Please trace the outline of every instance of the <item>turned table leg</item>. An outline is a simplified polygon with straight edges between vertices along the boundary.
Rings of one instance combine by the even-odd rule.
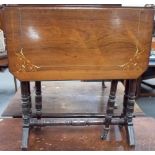
[[[129,80],[129,90],[128,99],[126,107],[126,118],[125,116],[126,122],[126,129],[128,141],[130,146],[135,146],[135,137],[133,125],[133,117],[134,107],[135,101],[136,85],[136,80]]]
[[[129,80],[126,80],[124,85],[125,87],[123,101],[123,107],[121,115],[124,119],[126,116],[126,111],[128,99],[129,93]],[[124,127],[122,126],[124,125],[119,125],[120,128]]]
[[[30,89],[29,90],[30,86],[30,85],[28,81],[25,81],[21,82],[21,94],[22,106],[22,110],[23,126],[22,141],[21,149],[23,150],[27,150],[28,146],[29,134],[30,125],[31,109],[31,104]]]
[[[125,87],[124,95],[123,102],[123,107],[122,116],[125,116],[126,114],[126,109],[128,100],[129,86],[129,80],[126,80]]]
[[[113,114],[115,102],[116,93],[118,81],[116,80],[112,80],[111,85],[110,93],[107,105],[107,107],[105,121],[105,125],[104,129],[103,134],[101,137],[104,141],[107,137],[108,133],[110,129],[110,126]]]
[[[36,106],[35,104],[36,110],[36,114],[38,119],[40,119],[42,114],[41,109],[42,111],[42,100],[41,87],[41,81],[36,81],[35,84],[35,94],[36,92],[35,100]]]
[[[17,92],[17,82],[15,76],[14,78],[14,82],[15,88],[15,92]]]
[[[28,88],[29,100],[29,109],[30,107],[29,111],[31,115],[32,113],[32,106],[31,93],[30,82],[28,82]]]
[[[106,88],[105,81],[103,79],[102,83],[102,87],[103,89]]]

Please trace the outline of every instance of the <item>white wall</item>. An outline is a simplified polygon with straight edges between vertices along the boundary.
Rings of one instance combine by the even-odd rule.
[[[53,1],[49,0],[27,0],[23,1],[19,0],[0,0],[0,4],[122,4],[124,6],[144,6],[146,4],[155,4],[155,0],[51,0]]]

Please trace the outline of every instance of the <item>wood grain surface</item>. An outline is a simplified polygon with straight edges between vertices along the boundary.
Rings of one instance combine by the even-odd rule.
[[[60,7],[52,5],[48,7],[34,6],[21,7],[23,6],[5,7],[4,10],[5,32],[7,40],[7,47],[9,59],[9,67],[12,74],[22,81],[35,80],[66,80],[111,79],[135,79],[141,75],[146,69],[148,65],[148,60],[150,52],[151,44],[153,21],[153,9],[149,8],[119,8],[92,6],[87,7],[73,6]]]

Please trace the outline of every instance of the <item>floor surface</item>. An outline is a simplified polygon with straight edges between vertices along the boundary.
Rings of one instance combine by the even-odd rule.
[[[155,151],[155,140],[154,142],[155,136],[154,132],[155,130],[155,119],[147,117],[134,118],[134,126],[136,139],[136,143],[135,147],[129,147],[126,137],[126,133],[123,127],[121,130],[118,126],[112,126],[110,131],[109,138],[106,142],[100,139],[101,134],[103,130],[103,126],[74,127],[58,126],[56,127],[42,127],[41,129],[33,128],[30,133],[29,146],[29,150],[38,150],[44,151],[42,150],[65,151],[111,151],[136,150],[146,151],[150,150]],[[22,130],[21,129],[22,124],[20,119],[10,118],[12,119],[1,119],[0,124],[0,136],[1,134],[0,143],[0,150],[20,150]]]

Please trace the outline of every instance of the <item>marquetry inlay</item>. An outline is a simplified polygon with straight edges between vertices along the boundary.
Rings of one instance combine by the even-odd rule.
[[[16,68],[17,66],[17,72],[33,72],[37,71],[40,67],[37,66],[33,64],[32,63],[29,59],[26,58],[23,52],[23,49],[21,49],[21,51],[16,53],[17,61]]]

